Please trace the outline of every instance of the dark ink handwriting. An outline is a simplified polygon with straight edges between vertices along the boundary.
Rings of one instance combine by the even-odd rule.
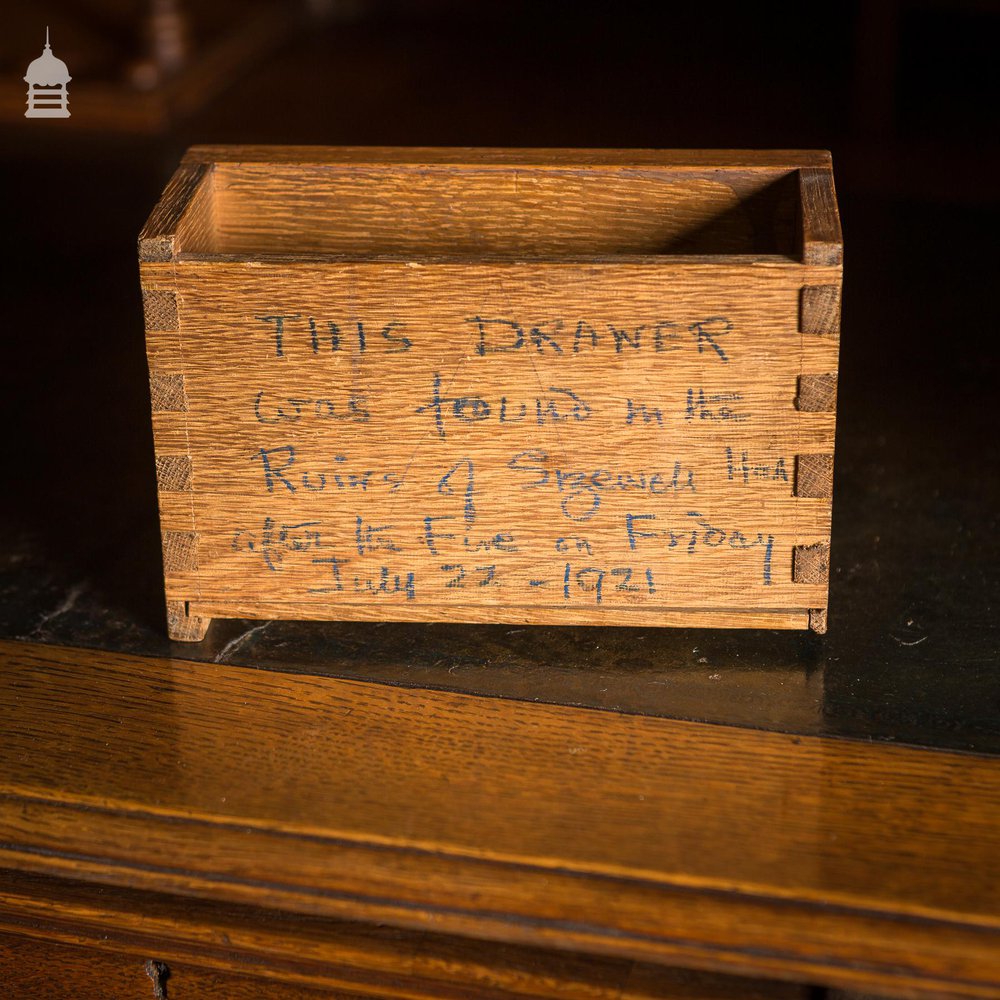
[[[526,350],[542,354],[579,353],[606,345],[619,354],[641,350],[662,353],[681,349],[686,343],[701,353],[712,352],[724,363],[729,363],[729,358],[720,339],[733,331],[733,325],[726,317],[716,316],[685,324],[662,320],[634,326],[609,322],[601,324],[580,320],[569,322],[561,319],[532,323],[523,323],[514,319],[477,316],[466,317],[466,322],[475,325],[478,331],[477,354],[482,355]]]
[[[549,396],[537,396],[531,402],[512,403],[505,395],[492,402],[480,396],[443,396],[441,375],[435,371],[431,398],[428,402],[415,408],[415,413],[433,413],[438,436],[446,438],[446,419],[453,419],[461,423],[473,423],[494,419],[503,424],[532,420],[539,425],[569,421],[586,421],[591,415],[591,407],[571,389],[555,386],[548,387]]]
[[[606,585],[610,584],[616,593],[644,593],[652,596],[656,591],[652,569],[643,566],[638,577],[634,568],[630,566],[619,566],[607,568],[588,566],[577,568],[567,561],[564,566],[563,581],[563,598],[568,601],[576,591],[594,595],[595,603],[599,605],[603,603],[606,590]]]
[[[369,331],[361,319],[353,320],[348,323],[329,320],[323,321],[311,316],[305,317],[305,331],[294,321],[303,320],[302,313],[259,315],[253,318],[270,325],[274,343],[275,357],[283,358],[294,333],[295,343],[305,344],[313,355],[357,350],[358,354],[365,354],[370,348]],[[379,332],[387,353],[401,353],[409,350],[412,345],[411,339],[401,332],[405,325],[401,320],[393,319],[382,326]],[[346,332],[350,327],[352,332],[349,338]]]
[[[752,480],[777,480],[788,482],[789,478],[785,457],[778,457],[772,462],[751,462],[748,451],[744,450],[736,454],[731,447],[726,446],[726,456],[727,476],[730,481],[741,479],[745,484],[749,484]]]
[[[367,423],[370,417],[366,397],[362,394],[352,393],[343,401],[335,402],[328,398],[284,398],[271,402],[265,399],[266,390],[260,390],[254,398],[254,415],[261,424],[277,424],[285,422],[297,422],[307,417],[338,420],[360,423]]]
[[[762,577],[765,585],[771,585],[771,566],[775,536],[761,532],[746,534],[738,529],[715,527],[697,511],[689,511],[686,516],[695,519],[694,523],[672,528],[657,528],[647,531],[637,527],[637,522],[657,522],[657,515],[626,513],[625,518],[626,535],[630,551],[636,551],[640,542],[652,539],[665,544],[667,550],[683,549],[689,556],[702,549],[717,549],[724,546],[738,550],[763,549]]]
[[[247,551],[259,554],[270,571],[277,572],[286,552],[314,549],[321,547],[320,533],[315,529],[321,522],[313,521],[277,525],[273,518],[266,517],[260,532],[243,529],[236,530],[232,542],[232,550],[238,552]]]
[[[250,457],[252,462],[261,462],[264,477],[265,487],[269,493],[275,492],[276,486],[281,486],[293,494],[302,489],[317,492],[326,490],[366,492],[377,485],[386,485],[391,493],[403,487],[403,475],[393,471],[378,472],[371,469],[349,471],[347,467],[348,457],[339,453],[333,456],[333,466],[325,471],[313,469],[304,470],[298,462],[298,453],[294,444],[271,448],[261,448]]]
[[[742,395],[738,393],[726,393],[706,394],[704,388],[698,388],[697,393],[691,387],[687,391],[687,398],[685,410],[685,420],[692,420],[697,419],[702,420],[743,422],[751,418],[747,412],[738,412],[726,405],[719,405],[738,402],[742,400]]]
[[[359,555],[382,550],[397,552],[402,551],[388,533],[395,530],[395,526],[390,524],[376,525],[366,521],[362,517],[356,516],[355,545]]]
[[[562,513],[572,521],[587,521],[598,512],[604,492],[635,491],[658,495],[687,491],[696,492],[693,469],[677,461],[669,472],[627,472],[604,469],[568,470],[559,467],[549,468],[548,453],[538,450],[518,452],[506,465],[518,474],[533,474],[534,478],[521,483],[522,490],[549,487],[564,495],[560,502]]]

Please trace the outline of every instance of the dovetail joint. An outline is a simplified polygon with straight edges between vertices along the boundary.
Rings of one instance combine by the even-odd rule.
[[[794,496],[804,498],[831,498],[833,491],[833,454],[802,454],[796,456],[795,467],[795,479]]]
[[[793,570],[792,575],[794,583],[815,584],[827,583],[829,578],[830,547],[828,543],[822,542],[806,546],[794,546],[793,551]]]
[[[819,635],[826,634],[828,621],[826,608],[820,609],[809,609],[809,629]]]
[[[156,472],[158,488],[162,492],[187,492],[193,489],[192,464],[191,456],[183,455],[165,455],[156,457]]]
[[[841,287],[837,285],[803,286],[800,293],[800,331],[807,334],[827,335],[839,333],[840,324],[841,302]]]
[[[184,374],[161,374],[157,373],[150,376],[151,403],[153,412],[185,412],[188,408]]]
[[[827,412],[836,410],[837,388],[838,376],[836,372],[829,373],[800,375],[798,379],[798,392],[795,402],[797,410],[804,412]]]
[[[146,331],[162,331],[173,332],[179,330],[179,317],[176,291],[167,289],[143,288],[143,301]]]
[[[154,262],[158,263],[170,261],[173,257],[174,247],[174,239],[172,235],[153,237],[141,237],[138,244],[138,257],[141,262]]]
[[[165,573],[177,573],[197,569],[198,563],[197,551],[198,541],[198,534],[192,531],[186,531],[164,530],[162,534],[162,545],[163,565]]]

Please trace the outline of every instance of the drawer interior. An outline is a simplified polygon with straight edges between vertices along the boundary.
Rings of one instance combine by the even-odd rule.
[[[795,254],[799,195],[795,169],[685,169],[666,166],[478,164],[473,165],[376,163],[327,164],[217,163],[207,172],[178,229],[181,253],[199,255],[336,255],[359,259],[376,258],[535,259],[677,255],[757,255],[789,257]]]

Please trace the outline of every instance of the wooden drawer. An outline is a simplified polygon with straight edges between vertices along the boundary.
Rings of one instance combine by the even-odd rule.
[[[842,252],[829,153],[805,152],[386,149],[200,147],[190,150],[139,239],[169,619],[174,639],[200,639],[212,617],[605,624],[826,629]]]

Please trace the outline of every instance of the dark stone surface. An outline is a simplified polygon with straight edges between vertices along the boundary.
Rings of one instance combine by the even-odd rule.
[[[202,644],[171,644],[166,639],[140,298],[133,239],[188,138],[246,141],[831,146],[806,128],[785,127],[775,117],[756,141],[747,141],[735,111],[713,125],[659,134],[645,112],[625,127],[605,128],[611,113],[556,97],[514,126],[499,108],[492,123],[466,119],[477,92],[452,95],[440,79],[422,131],[412,116],[371,125],[375,114],[397,103],[413,77],[412,66],[382,80],[325,131],[305,121],[288,125],[265,107],[263,81],[282,78],[281,66],[269,66],[236,93],[244,96],[243,118],[216,111],[164,140],[53,140],[18,131],[2,164],[5,192],[16,192],[4,219],[15,250],[4,272],[12,291],[5,298],[3,546],[0,552],[0,637],[172,656],[747,726],[1000,753],[1000,451],[995,409],[1000,396],[992,288],[997,209],[864,194],[864,183],[840,182],[847,248],[829,633],[218,621]],[[434,78],[432,55],[459,40],[432,41],[424,70]],[[399,40],[386,42],[381,58],[390,62]],[[489,82],[478,84],[482,101],[494,101]]]

